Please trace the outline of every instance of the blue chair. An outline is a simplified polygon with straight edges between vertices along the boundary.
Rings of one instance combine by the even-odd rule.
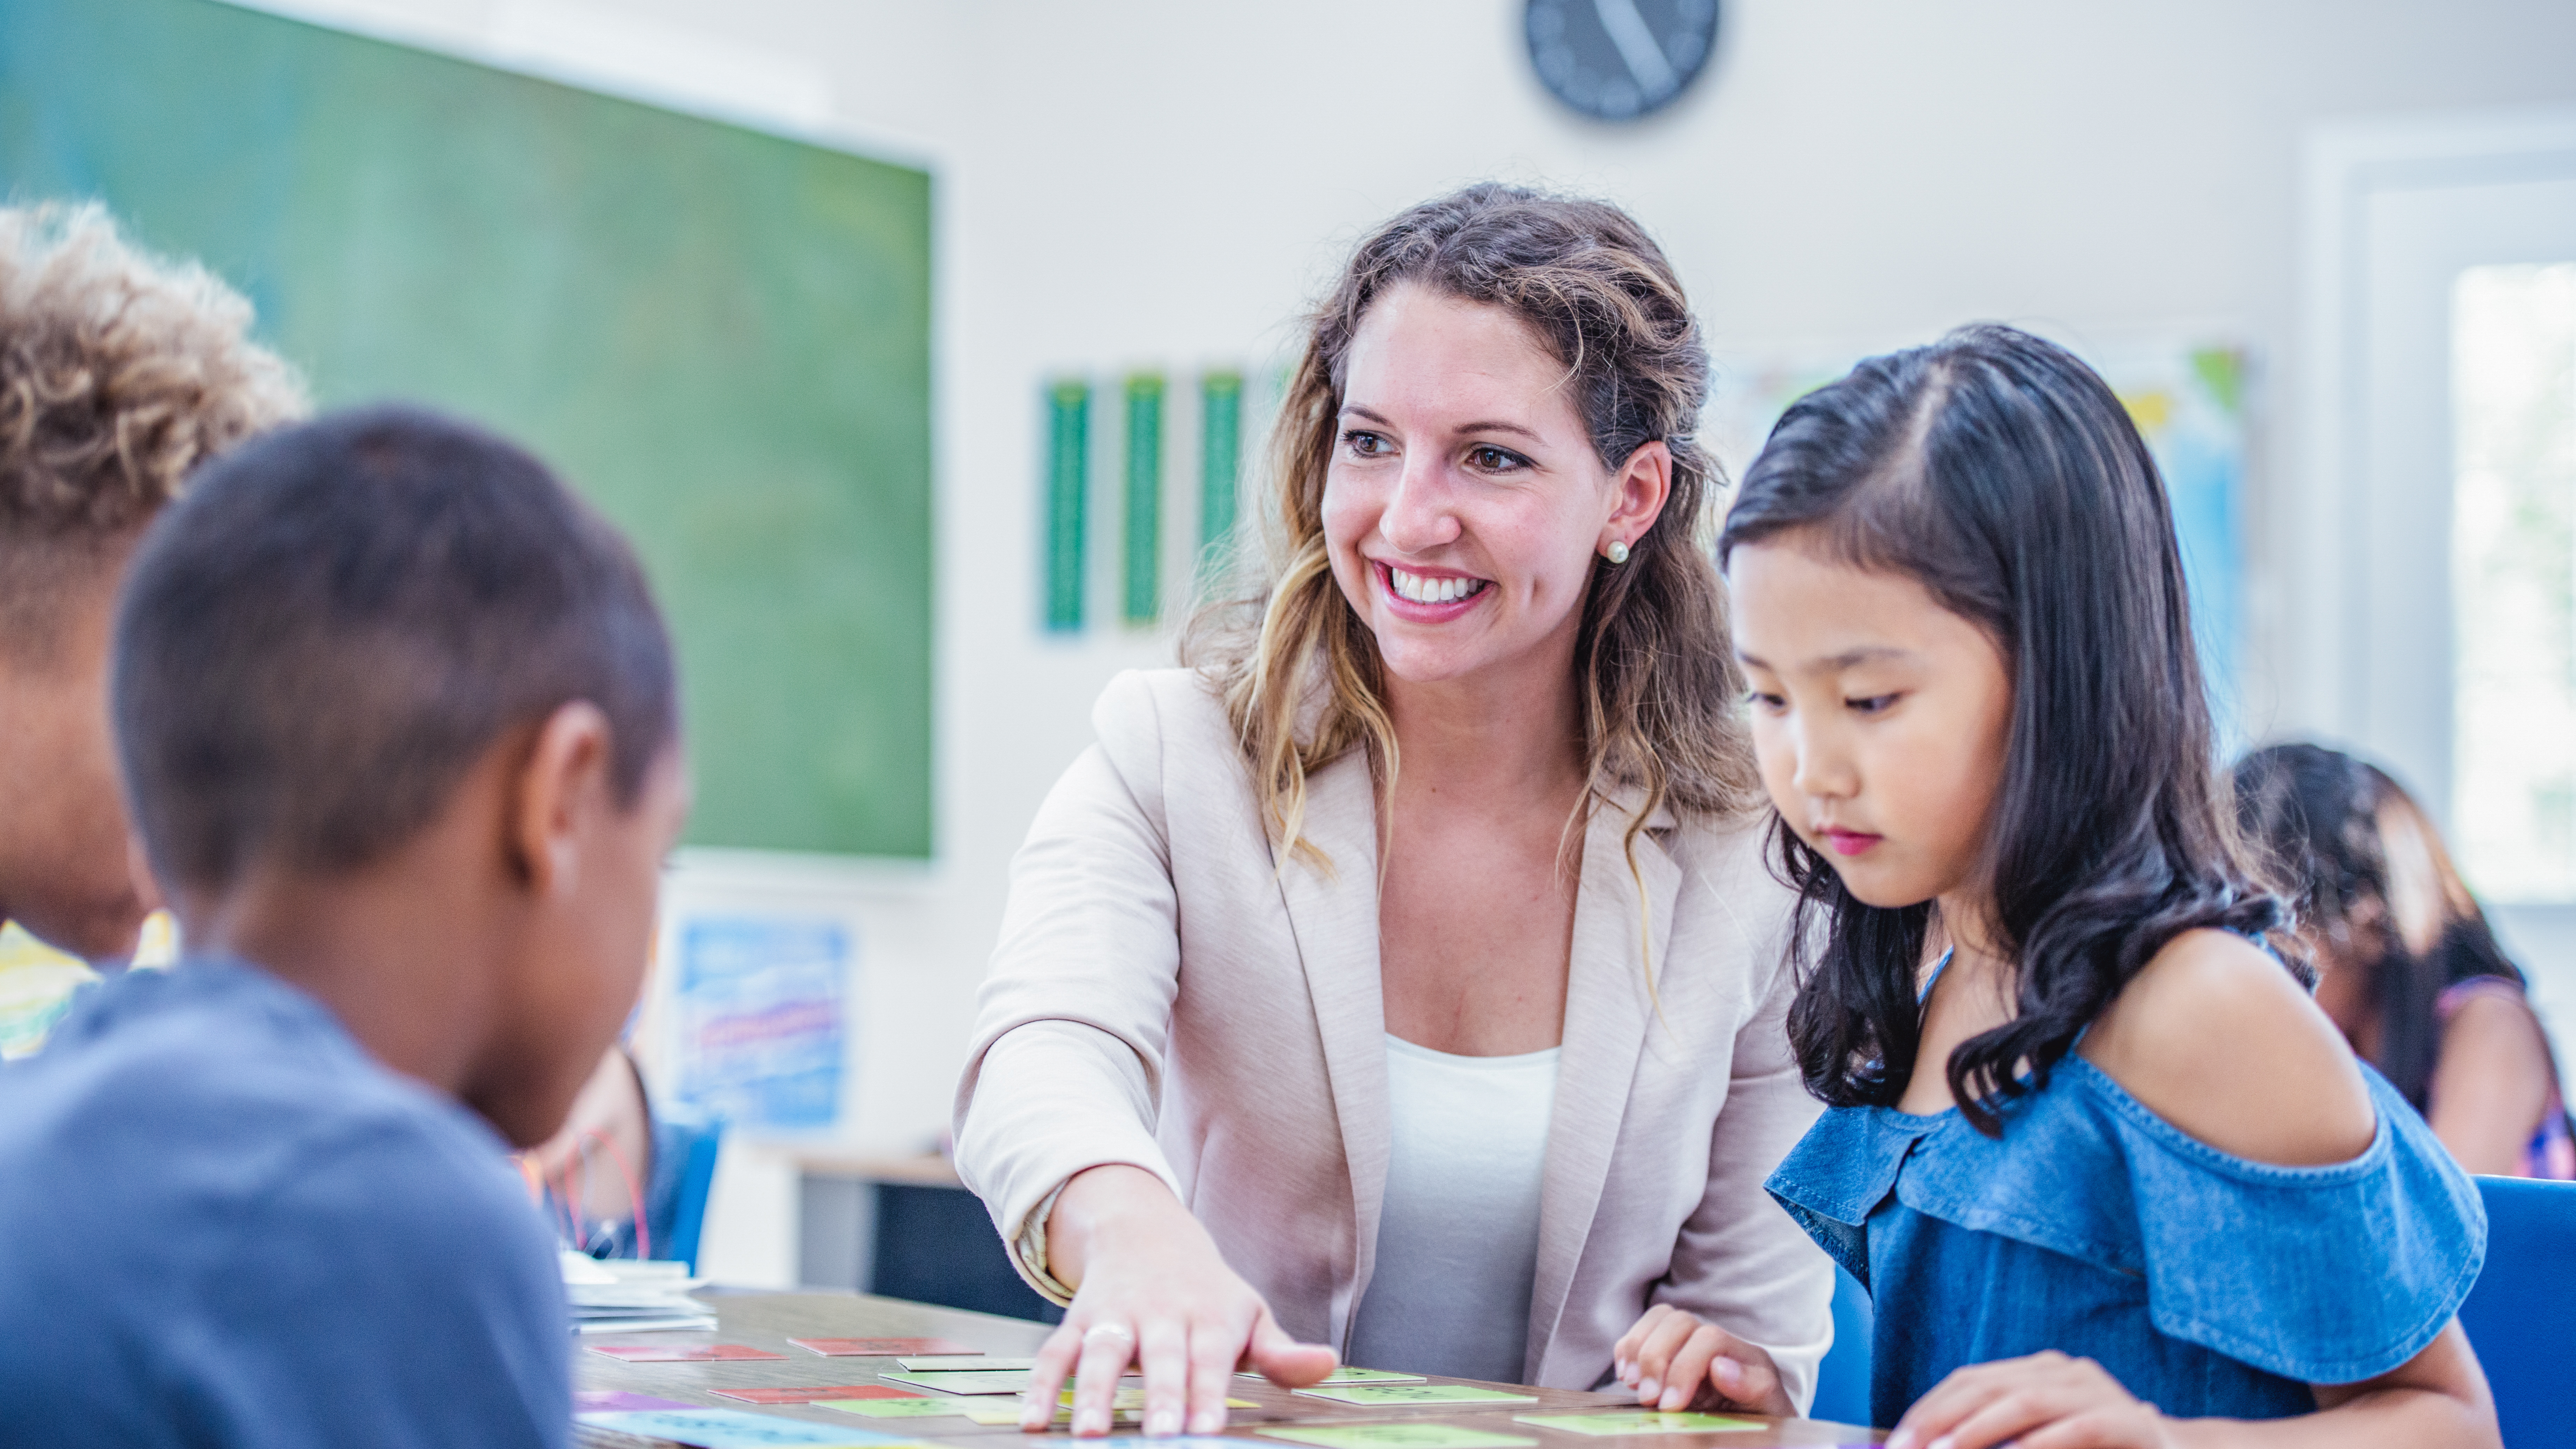
[[[1874,1306],[1868,1293],[1852,1275],[1837,1265],[1832,1311],[1835,1339],[1820,1368],[1817,1391],[1810,1414],[1813,1418],[1855,1425],[1871,1425],[1870,1383]]]
[[[687,1262],[694,1274],[711,1187],[722,1138],[721,1124],[697,1124],[667,1116],[656,1119],[654,1148],[657,1159],[647,1212],[655,1258]]]
[[[2563,1443],[2576,1421],[2576,1373],[2570,1373],[2568,1350],[2576,1341],[2576,1184],[2481,1176],[2476,1179],[2488,1216],[2488,1243],[2484,1269],[2458,1314],[2494,1391],[2504,1443],[2511,1449]]]

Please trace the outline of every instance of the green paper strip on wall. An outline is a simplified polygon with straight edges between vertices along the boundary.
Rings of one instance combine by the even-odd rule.
[[[1202,444],[1201,550],[1203,567],[1220,560],[1222,552],[1214,547],[1230,537],[1237,517],[1243,377],[1236,371],[1213,371],[1204,375],[1201,382]]]
[[[1065,380],[1052,385],[1048,393],[1049,431],[1049,468],[1046,500],[1045,627],[1053,631],[1078,631],[1083,625],[1090,386],[1082,380]]]
[[[1158,374],[1131,375],[1126,384],[1126,442],[1124,540],[1124,617],[1129,624],[1152,624],[1159,616],[1160,573],[1159,530],[1161,482],[1164,381]]]

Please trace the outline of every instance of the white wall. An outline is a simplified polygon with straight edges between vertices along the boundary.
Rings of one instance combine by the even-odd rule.
[[[2451,0],[2434,3],[2206,0],[2119,7],[2046,0],[1735,0],[1712,71],[1669,113],[1622,129],[1578,121],[1541,93],[1520,47],[1518,2],[1221,4],[1174,0],[1073,4],[799,0],[271,0],[471,51],[514,45],[524,64],[621,72],[723,109],[829,122],[934,166],[939,210],[940,862],[919,884],[803,888],[862,919],[868,934],[854,1146],[910,1150],[940,1131],[1014,846],[1043,790],[1088,739],[1088,701],[1112,671],[1166,660],[1168,641],[1102,629],[1074,643],[1036,632],[1037,385],[1051,371],[1265,357],[1359,231],[1400,206],[1475,177],[1536,180],[1619,199],[1663,239],[1722,347],[1916,338],[1975,317],[2031,322],[2080,339],[2208,325],[2244,338],[2265,366],[2253,503],[2253,731],[2316,726],[2327,705],[2273,685],[2300,646],[2266,493],[2296,473],[2299,153],[2302,128],[2322,118],[2576,100],[2576,9],[2554,0]],[[754,1277],[782,1275],[774,1173],[715,1229]]]

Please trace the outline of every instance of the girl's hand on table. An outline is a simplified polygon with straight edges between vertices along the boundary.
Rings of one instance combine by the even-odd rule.
[[[1622,1384],[1636,1391],[1643,1407],[1664,1411],[1730,1409],[1779,1417],[1796,1417],[1797,1410],[1783,1390],[1775,1364],[1766,1351],[1670,1305],[1657,1304],[1614,1345],[1614,1372]]]
[[[2169,1423],[2154,1405],[2140,1402],[2096,1362],[2051,1351],[2030,1356],[1975,1365],[1954,1371],[1908,1410],[1887,1440],[1887,1449],[1983,1449],[2009,1443],[2020,1449],[2174,1449]]]
[[[1337,1356],[1327,1347],[1297,1343],[1279,1328],[1263,1298],[1226,1265],[1210,1237],[1158,1178],[1138,1168],[1113,1164],[1075,1175],[1058,1198],[1047,1225],[1048,1272],[1076,1289],[1067,1317],[1039,1351],[1022,1414],[1022,1429],[1041,1433],[1051,1424],[1067,1374],[1075,1377],[1072,1432],[1078,1436],[1104,1435],[1112,1428],[1114,1394],[1131,1361],[1141,1366],[1144,1379],[1143,1430],[1149,1436],[1220,1433],[1225,1427],[1228,1391],[1239,1366],[1254,1368],[1284,1387],[1310,1386],[1334,1370]]]

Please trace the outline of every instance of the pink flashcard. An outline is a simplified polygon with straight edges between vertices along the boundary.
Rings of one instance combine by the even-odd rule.
[[[835,1400],[896,1399],[926,1397],[878,1385],[854,1385],[830,1387],[709,1389],[712,1394],[749,1403],[774,1405],[819,1402]]]
[[[781,1359],[785,1356],[741,1345],[589,1345],[589,1351],[630,1363],[768,1360]]]

